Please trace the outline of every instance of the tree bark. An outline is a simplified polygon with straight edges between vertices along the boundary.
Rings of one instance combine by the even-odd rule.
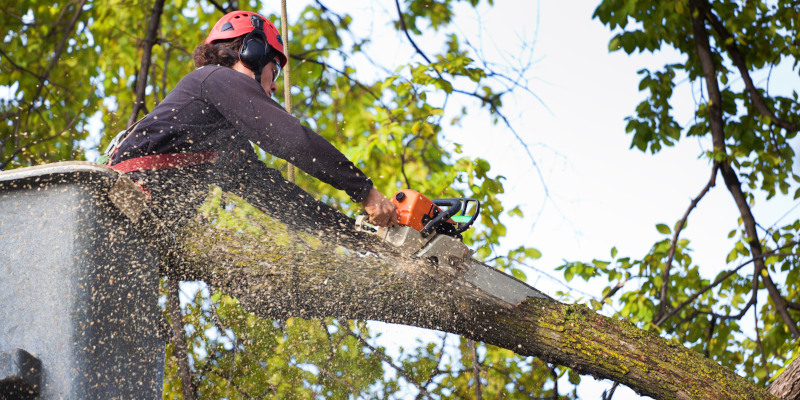
[[[437,264],[404,256],[372,235],[335,225],[325,229],[322,235],[292,231],[276,220],[253,214],[251,210],[231,213],[216,200],[217,208],[202,207],[203,212],[178,235],[177,255],[179,272],[189,279],[202,279],[238,298],[241,304],[254,313],[267,318],[303,317],[314,318],[330,316],[384,321],[450,332],[572,368],[578,372],[623,383],[639,393],[659,399],[772,399],[771,394],[697,353],[626,322],[595,314],[584,306],[560,303],[519,281],[472,259],[455,266]],[[244,214],[248,229],[238,229],[230,220]]]
[[[768,388],[768,392],[774,396],[786,400],[800,400],[800,358],[798,356]]]

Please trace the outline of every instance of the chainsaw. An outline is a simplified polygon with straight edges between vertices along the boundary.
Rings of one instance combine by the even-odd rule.
[[[361,215],[356,218],[356,229],[360,231],[370,231],[405,254],[410,254],[417,258],[427,259],[435,263],[446,263],[455,266],[471,255],[472,251],[462,241],[462,233],[469,229],[476,220],[480,212],[480,203],[477,199],[461,198],[437,199],[431,200],[414,190],[406,189],[397,192],[392,199],[398,213],[398,225],[373,229],[366,224],[367,215]],[[474,211],[469,215],[469,211],[474,203]]]

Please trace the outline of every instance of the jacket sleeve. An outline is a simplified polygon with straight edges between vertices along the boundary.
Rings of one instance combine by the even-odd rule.
[[[214,107],[248,139],[270,154],[286,160],[318,179],[340,190],[344,191],[356,202],[363,202],[373,185],[370,179],[327,140],[307,127],[301,125],[298,119],[286,112],[279,104],[269,97],[255,80],[230,68],[219,68],[205,78],[201,85],[201,96]]]

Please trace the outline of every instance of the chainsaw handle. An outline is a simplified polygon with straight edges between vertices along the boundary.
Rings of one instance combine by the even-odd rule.
[[[455,233],[458,234],[462,233],[471,227],[476,220],[479,215],[481,209],[481,205],[480,201],[476,199],[466,198],[458,199],[463,201],[463,205],[462,212],[465,216],[470,202],[476,202],[476,208],[474,213],[468,222],[462,223],[459,222]]]
[[[461,210],[461,199],[438,199],[432,201],[438,206],[449,206],[446,210],[441,212],[428,222],[420,232],[423,237],[425,237],[432,232],[435,228],[440,223],[449,219]]]

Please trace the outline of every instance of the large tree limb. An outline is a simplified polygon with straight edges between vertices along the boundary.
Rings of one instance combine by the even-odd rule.
[[[628,323],[593,313],[586,306],[562,304],[510,277],[474,260],[455,266],[434,264],[405,257],[372,236],[338,225],[326,226],[318,236],[305,233],[293,233],[277,221],[255,216],[249,211],[241,212],[249,223],[247,231],[227,225],[237,214],[219,206],[216,211],[204,206],[204,214],[188,225],[179,237],[176,254],[188,279],[202,278],[211,285],[225,289],[251,311],[268,318],[304,317],[313,318],[330,316],[384,321],[446,331],[512,350],[522,355],[534,355],[546,362],[567,366],[579,372],[620,382],[640,393],[659,399],[764,399],[773,398],[763,390],[699,354]]]

